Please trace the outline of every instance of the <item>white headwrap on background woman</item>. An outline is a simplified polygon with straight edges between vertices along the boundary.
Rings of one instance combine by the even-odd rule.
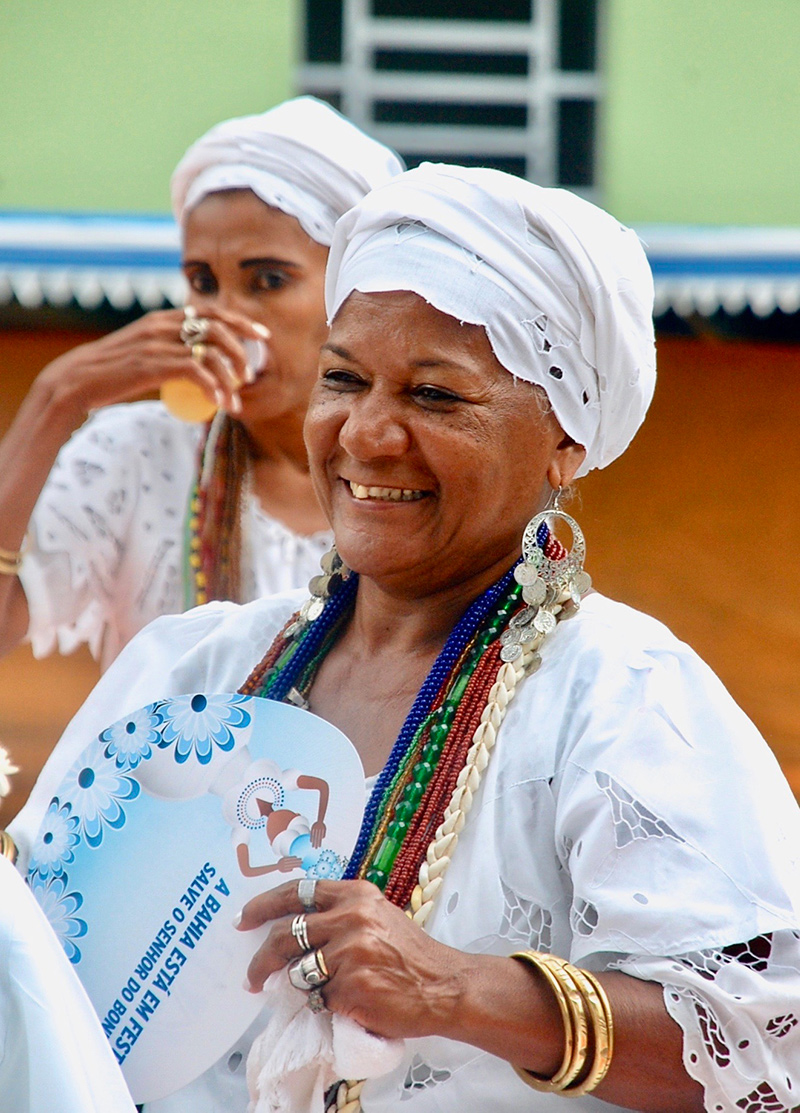
[[[515,376],[543,387],[565,432],[588,450],[578,476],[609,463],[623,452],[641,424],[653,395],[655,380],[652,276],[638,237],[604,211],[566,191],[541,187],[492,171],[426,163],[375,190],[338,224],[331,248],[326,293],[328,315],[331,320],[352,291],[412,290],[442,312],[465,322],[484,325],[498,361]]]
[[[405,169],[401,159],[390,149],[370,138],[328,105],[312,97],[297,97],[261,114],[231,119],[215,126],[190,147],[174,171],[171,184],[173,211],[178,222],[209,193],[249,187],[262,201],[296,218],[312,239],[326,246],[330,244],[336,219],[363,198],[368,191]]]

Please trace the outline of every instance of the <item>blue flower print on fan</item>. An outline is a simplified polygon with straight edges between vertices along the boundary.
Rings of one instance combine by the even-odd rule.
[[[99,736],[100,741],[105,744],[105,756],[115,759],[116,766],[121,769],[135,769],[140,761],[148,759],[152,753],[152,747],[158,743],[160,738],[158,728],[162,722],[161,717],[153,707],[145,707],[134,712],[101,732]]]
[[[58,798],[53,798],[49,807],[31,851],[29,869],[36,872],[43,879],[63,873],[64,867],[74,861],[74,849],[79,841],[78,827],[79,823],[78,817],[72,814],[70,806],[61,804]]]
[[[205,765],[211,761],[215,746],[224,752],[233,749],[235,742],[234,731],[249,726],[252,716],[240,705],[248,701],[250,697],[239,695],[210,695],[196,694],[188,701],[184,698],[173,701],[166,701],[158,706],[163,722],[160,746],[165,747],[175,744],[175,760],[179,763],[185,763],[193,753],[200,764]]]
[[[63,802],[70,804],[72,812],[78,819],[78,829],[81,836],[91,847],[100,846],[105,828],[118,829],[124,825],[126,818],[122,803],[136,798],[141,790],[139,784],[129,776],[117,769],[113,761],[102,759],[95,767],[83,759],[75,763],[65,779],[62,789]]]
[[[306,877],[317,879],[337,879],[341,878],[347,865],[347,859],[341,857],[330,849],[322,849],[316,861],[305,870]]]
[[[87,934],[87,923],[75,914],[80,908],[83,902],[82,896],[76,892],[67,892],[68,880],[66,873],[46,880],[35,874],[30,877],[30,886],[33,893],[60,942],[70,962],[77,964],[81,959],[81,952],[74,941]]]

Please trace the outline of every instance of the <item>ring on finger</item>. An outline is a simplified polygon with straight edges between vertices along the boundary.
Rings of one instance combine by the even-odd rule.
[[[202,363],[208,351],[207,345],[201,342],[198,342],[191,345],[191,356],[193,360],[198,363]]]
[[[180,329],[179,336],[182,342],[190,346],[197,341],[202,342],[207,338],[211,323],[209,319],[204,317],[198,317],[194,314],[190,315],[184,310],[184,319]]]
[[[298,883],[297,892],[298,898],[306,913],[316,912],[317,910],[315,903],[315,892],[317,880],[313,878],[303,878]]]
[[[323,986],[331,979],[321,948],[307,952],[298,959],[289,965],[287,971],[290,982],[296,988],[307,991]]]
[[[306,913],[301,913],[294,917],[291,926],[291,933],[297,941],[303,953],[309,952],[312,948],[309,940]]]
[[[327,1007],[323,996],[322,991],[318,986],[309,991],[306,1005],[312,1013],[321,1013],[327,1011]]]
[[[319,987],[327,983],[330,979],[330,974],[321,948],[317,948],[302,956],[300,960],[303,975],[310,987]]]

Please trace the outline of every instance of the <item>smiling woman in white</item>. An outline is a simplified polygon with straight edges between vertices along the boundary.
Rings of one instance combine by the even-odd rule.
[[[565,1094],[576,1111],[604,1107],[668,1113],[770,1113],[795,1107],[800,1099],[800,813],[769,749],[708,668],[659,623],[587,589],[576,523],[570,551],[557,539],[553,493],[623,452],[643,418],[653,390],[652,284],[641,247],[630,232],[584,201],[489,171],[424,166],[375,191],[337,225],[328,273],[328,307],[333,319],[305,429],[315,487],[333,525],[337,547],[307,601],[297,592],[241,606],[215,603],[179,618],[162,618],[133,640],[70,726],[12,830],[25,862],[54,787],[92,735],[130,710],[177,692],[237,690],[301,704],[343,729],[358,750],[367,776],[377,775],[347,880],[319,882],[304,922],[310,949],[324,958],[322,990],[309,983],[308,1005],[348,1016],[376,1034],[405,1042],[401,1064],[384,1076],[331,1087],[330,1105],[368,1113],[555,1110]],[[290,880],[245,905],[240,931],[276,921],[246,972],[253,993],[299,958],[294,918],[304,910],[296,881]],[[248,1106],[240,1066],[259,1024],[204,1077],[152,1107],[153,1113],[243,1113]],[[249,1070],[254,1111],[265,1108],[271,1049],[256,1041]]]

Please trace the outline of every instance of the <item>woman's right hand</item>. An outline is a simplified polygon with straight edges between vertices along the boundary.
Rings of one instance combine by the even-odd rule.
[[[265,327],[237,313],[219,310],[202,314],[208,323],[202,362],[192,358],[191,348],[180,339],[185,311],[177,309],[152,312],[124,327],[99,339],[79,346],[56,358],[39,374],[36,392],[44,390],[48,404],[62,414],[68,424],[77,428],[91,411],[105,405],[132,400],[159,388],[167,379],[180,378],[196,382],[219,408],[236,414],[240,408],[238,389],[252,378],[242,340],[247,339],[263,340],[269,335]]]
[[[13,552],[21,549],[31,513],[62,446],[82,424],[91,411],[110,404],[133,400],[158,389],[167,379],[182,378],[196,382],[218,407],[237,414],[241,407],[237,390],[249,377],[243,339],[265,340],[269,332],[262,326],[235,312],[216,310],[205,314],[208,324],[202,363],[192,358],[191,350],[180,338],[185,313],[178,309],[153,312],[102,338],[79,346],[54,359],[38,376],[0,444],[0,548]],[[18,577],[0,574],[0,656],[15,646],[24,636],[29,624],[27,600]]]

